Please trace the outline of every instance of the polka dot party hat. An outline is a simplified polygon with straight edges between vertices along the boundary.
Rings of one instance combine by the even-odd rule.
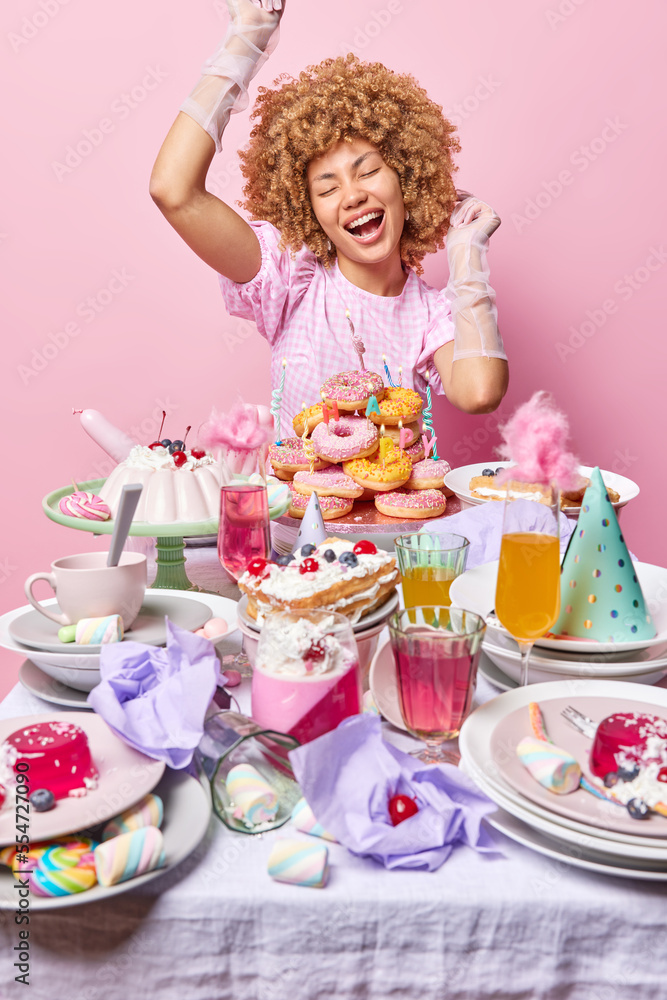
[[[319,545],[327,537],[317,493],[313,492],[310,497],[292,552],[297,553],[303,545],[308,544]]]
[[[556,634],[607,642],[618,642],[653,638],[656,633],[612,504],[608,496],[598,467],[591,474],[591,483],[584,496],[577,525],[572,535],[563,561],[561,573],[561,613],[552,631]]]

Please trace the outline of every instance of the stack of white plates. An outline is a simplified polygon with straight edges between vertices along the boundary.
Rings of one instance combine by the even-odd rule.
[[[519,761],[514,748],[524,736],[531,735],[528,705],[532,700],[539,703],[550,739],[573,754],[589,779],[588,760],[591,742],[561,716],[562,709],[569,704],[596,722],[616,712],[642,712],[667,718],[667,690],[614,681],[569,680],[539,684],[506,692],[475,710],[464,723],[459,739],[463,770],[500,808],[487,820],[496,829],[533,850],[581,868],[627,878],[667,881],[667,817],[653,813],[645,820],[634,820],[624,807],[598,798],[581,788],[567,795],[555,795],[537,783]]]
[[[529,671],[529,683],[578,678],[622,680],[651,685],[667,674],[667,569],[643,563],[635,563],[635,569],[657,631],[656,637],[649,640],[608,643],[571,639],[538,639],[531,653]],[[520,654],[518,646],[493,614],[498,562],[492,562],[469,570],[453,582],[450,593],[453,604],[476,612],[485,618],[488,625],[482,649],[508,681],[506,685],[500,684],[497,676],[486,675],[489,680],[498,686],[510,687],[520,680]]]

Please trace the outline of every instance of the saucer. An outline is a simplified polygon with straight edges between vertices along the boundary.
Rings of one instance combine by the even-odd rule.
[[[66,708],[92,710],[87,702],[88,692],[73,688],[52,677],[29,660],[25,660],[19,669],[19,680],[23,687],[36,696],[43,700]]]
[[[212,615],[206,604],[189,597],[154,595],[147,592],[138,615],[131,628],[126,632],[124,641],[133,641],[159,646],[166,642],[165,616],[178,626],[190,631],[200,628]],[[74,643],[63,643],[58,638],[59,624],[34,609],[13,620],[9,626],[10,637],[22,645],[53,653],[69,652],[87,654],[100,652],[102,644],[81,645]],[[53,609],[59,611],[55,603]]]

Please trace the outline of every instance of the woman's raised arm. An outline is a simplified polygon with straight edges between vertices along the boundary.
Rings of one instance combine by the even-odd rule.
[[[218,272],[235,281],[246,282],[252,279],[259,269],[261,261],[259,244],[251,227],[229,206],[206,190],[205,179],[214,154],[221,149],[222,135],[231,113],[247,107],[247,86],[276,43],[278,26],[282,11],[278,8],[280,0],[227,0],[230,16],[230,24],[222,44],[204,66],[203,76],[184,105],[161,147],[151,175],[150,194],[168,221],[197,255]]]

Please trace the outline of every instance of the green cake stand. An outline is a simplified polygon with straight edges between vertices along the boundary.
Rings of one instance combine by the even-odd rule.
[[[156,541],[156,553],[157,573],[153,588],[197,591],[201,590],[189,580],[185,569],[184,538],[194,536],[217,535],[219,521],[215,519],[193,522],[154,523],[133,521],[129,534],[133,536],[154,537]],[[41,503],[46,516],[56,523],[79,530],[91,532],[97,535],[113,533],[114,519],[103,522],[74,517],[63,513],[59,508],[59,501],[74,492],[73,485],[50,492]],[[104,478],[77,484],[80,491],[88,491],[98,494],[104,483]],[[287,505],[281,504],[269,510],[269,515],[272,520],[284,514]]]

